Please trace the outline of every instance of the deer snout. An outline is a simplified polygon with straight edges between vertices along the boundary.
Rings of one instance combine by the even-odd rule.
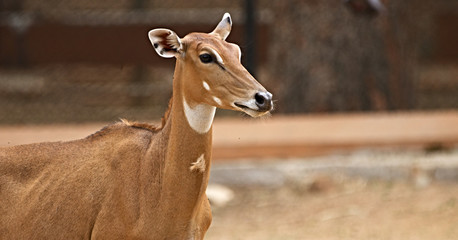
[[[259,110],[259,111],[266,112],[272,110],[273,106],[272,99],[272,94],[268,92],[257,92],[254,97],[255,99],[255,103]]]

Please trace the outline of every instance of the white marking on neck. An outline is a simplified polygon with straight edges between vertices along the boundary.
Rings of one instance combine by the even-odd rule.
[[[202,83],[204,88],[208,91],[210,91],[210,87],[206,81],[203,81]]]
[[[216,111],[216,107],[205,104],[199,104],[194,107],[190,107],[183,97],[183,103],[185,116],[191,128],[200,134],[206,133],[210,130],[214,117]]]
[[[192,163],[190,168],[191,172],[196,171],[200,172],[201,173],[205,172],[206,163],[205,161],[204,154],[203,154],[195,161],[197,162]]]

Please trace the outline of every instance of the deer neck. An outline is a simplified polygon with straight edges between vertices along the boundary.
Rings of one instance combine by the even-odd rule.
[[[164,209],[172,211],[171,214],[179,208],[184,220],[185,218],[193,218],[197,210],[199,204],[205,196],[205,191],[207,187],[209,177],[211,153],[212,141],[212,125],[215,109],[213,106],[189,103],[182,83],[187,80],[185,70],[181,63],[177,60],[174,76],[173,85],[173,95],[172,104],[169,117],[164,127],[167,142],[163,172],[162,173],[162,196],[168,200],[163,202],[167,205]]]
[[[171,110],[169,144],[168,149],[170,153],[179,153],[179,159],[175,158],[176,162],[185,161],[184,167],[190,168],[202,155],[208,163],[210,158],[212,143],[212,125],[216,109],[216,107],[201,103],[197,103],[191,100],[184,87],[184,82],[189,81],[192,76],[186,70],[180,60],[177,60],[174,76],[173,85],[173,100]],[[198,172],[206,172],[201,167]]]

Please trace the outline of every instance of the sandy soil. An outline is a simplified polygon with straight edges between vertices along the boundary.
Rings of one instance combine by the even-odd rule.
[[[235,189],[236,198],[226,206],[213,209],[214,218],[206,239],[231,240],[237,239],[264,240],[334,239],[371,240],[369,239],[398,240],[416,239],[420,240],[433,239],[448,240],[457,239],[458,233],[458,184],[438,183],[419,189],[406,182],[393,182],[367,181],[360,179],[335,180],[324,178],[314,185],[302,186],[293,185],[279,189],[258,188],[254,189]]]

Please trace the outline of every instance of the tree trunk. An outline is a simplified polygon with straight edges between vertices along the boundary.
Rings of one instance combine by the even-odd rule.
[[[386,11],[379,13],[362,14],[352,11],[343,2],[326,0],[322,1],[311,1],[293,0],[291,1],[276,1],[277,16],[275,16],[276,26],[271,30],[273,34],[270,63],[273,76],[281,82],[277,94],[279,111],[287,113],[341,111],[395,110],[413,107],[414,96],[412,67],[408,66],[413,60],[411,50],[415,48],[415,44],[408,43],[413,38],[405,34],[399,34],[406,28],[402,23],[409,21],[409,17],[405,16],[407,4],[394,1],[386,7]],[[393,7],[397,11],[391,11]]]

